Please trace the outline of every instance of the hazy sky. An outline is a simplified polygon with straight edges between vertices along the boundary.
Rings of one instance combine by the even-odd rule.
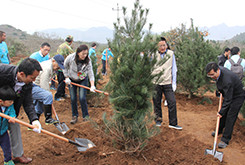
[[[72,29],[76,28],[85,29],[93,27],[104,26],[113,29],[113,22],[116,22],[117,12],[111,8],[117,9],[117,4],[118,2],[120,10],[123,5],[128,8],[128,13],[131,13],[135,0],[1,0],[0,5],[1,15],[0,20],[0,24],[8,24],[30,33],[40,30],[52,28],[61,28]],[[160,32],[165,31],[178,26],[182,23],[190,26],[190,18],[193,18],[195,26],[202,27],[209,27],[224,23],[229,26],[245,26],[244,15],[244,7],[245,1],[241,0],[164,0],[140,0],[142,7],[150,9],[148,17],[148,23],[153,23],[153,32]],[[123,16],[122,11],[119,11],[119,17]]]

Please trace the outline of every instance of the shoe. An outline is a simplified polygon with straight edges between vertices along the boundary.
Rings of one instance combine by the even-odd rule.
[[[77,120],[78,117],[77,116],[73,116],[71,121],[69,122],[72,124],[78,123],[77,122],[78,118]]]
[[[11,160],[7,162],[4,162],[4,165],[15,165],[13,161]]]
[[[56,90],[56,88],[54,87],[50,87],[50,90]]]
[[[178,125],[173,126],[175,125],[169,125],[169,128],[173,128],[178,130],[182,130],[182,127]]]
[[[48,125],[58,123],[59,121],[52,118],[49,118],[45,120],[45,124]]]
[[[55,101],[64,101],[66,99],[62,98],[55,98]]]
[[[161,127],[161,121],[156,121],[156,125],[157,127]]]
[[[214,138],[215,135],[215,132],[214,130],[211,134]],[[219,133],[218,131],[218,135],[222,134],[223,133]]]
[[[32,158],[27,157],[23,155],[21,157],[17,157],[13,158],[13,161],[16,163],[28,164],[29,163],[32,161]]]
[[[62,97],[65,98],[63,99],[70,98],[70,96],[66,94]]]
[[[227,145],[226,143],[222,141],[218,144],[218,148],[219,148],[223,149],[227,147],[228,143]]]

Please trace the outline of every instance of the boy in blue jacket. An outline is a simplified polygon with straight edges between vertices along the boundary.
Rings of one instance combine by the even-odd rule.
[[[8,129],[9,122],[11,123],[15,123],[15,120],[11,119],[10,120],[0,117],[0,145],[3,151],[4,155],[4,165],[14,165],[14,163],[12,160],[11,149],[9,136],[7,131]],[[0,87],[0,113],[3,113],[10,116],[14,118],[16,117],[15,110],[13,104],[16,95],[13,89],[9,86],[4,86]]]

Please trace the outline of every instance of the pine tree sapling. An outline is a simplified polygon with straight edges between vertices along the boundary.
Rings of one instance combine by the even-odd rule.
[[[145,147],[150,137],[156,134],[156,129],[150,128],[150,124],[153,122],[152,113],[152,106],[151,102],[153,87],[152,81],[153,77],[151,74],[152,70],[153,61],[147,56],[155,52],[157,43],[153,41],[153,36],[150,34],[151,24],[147,33],[143,28],[145,26],[148,13],[148,9],[143,9],[138,0],[136,1],[130,18],[126,16],[126,8],[123,8],[125,26],[121,26],[120,19],[114,25],[115,30],[113,39],[109,44],[112,49],[114,56],[112,63],[110,64],[111,72],[110,79],[107,87],[110,91],[110,102],[113,106],[114,112],[113,116],[108,121],[104,115],[104,122],[108,132],[111,136],[117,145],[118,149],[124,152],[139,152]],[[140,56],[143,51],[144,55]]]

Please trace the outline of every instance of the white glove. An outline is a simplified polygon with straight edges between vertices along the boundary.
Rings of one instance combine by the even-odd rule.
[[[95,86],[91,86],[90,91],[95,93],[95,88],[96,90]]]
[[[34,120],[32,123],[33,127],[34,126],[38,128],[34,128],[33,131],[37,133],[41,133],[41,128],[42,130],[40,122],[38,120]]]
[[[67,77],[66,79],[65,77],[65,83],[69,85],[71,84],[71,80]]]
[[[172,83],[172,88],[175,93],[176,90],[176,84],[174,83]]]

